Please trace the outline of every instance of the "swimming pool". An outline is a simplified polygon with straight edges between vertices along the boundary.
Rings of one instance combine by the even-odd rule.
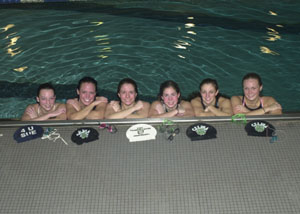
[[[223,1],[180,1],[172,2],[152,0],[154,1],[109,1],[78,3],[17,4],[9,5],[0,4],[0,60],[0,118],[16,118],[20,117],[26,105],[33,102],[37,86],[50,80],[58,90],[58,100],[63,101],[67,98],[74,97],[76,84],[81,77],[89,75],[97,79],[101,94],[113,99],[119,80],[125,77],[131,77],[137,81],[141,98],[151,101],[155,98],[161,82],[167,79],[172,79],[178,82],[184,96],[188,96],[191,92],[196,91],[201,80],[208,77],[218,79],[221,92],[229,96],[241,94],[241,78],[247,72],[257,72],[262,76],[264,87],[264,95],[273,95],[282,105],[285,111],[299,111],[300,100],[296,99],[300,91],[299,71],[300,65],[298,58],[300,50],[299,34],[300,25],[298,20],[300,3],[295,1]]]

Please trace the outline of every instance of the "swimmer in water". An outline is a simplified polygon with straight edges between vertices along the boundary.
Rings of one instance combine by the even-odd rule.
[[[232,109],[230,99],[228,99],[224,97],[219,94],[218,84],[217,81],[213,79],[207,78],[202,81],[199,88],[200,90],[199,96],[191,100],[191,103],[193,107],[195,114],[195,116],[199,117],[204,116],[231,116],[232,114]]]
[[[77,88],[77,93],[78,97],[76,98],[71,99],[67,100],[67,117],[69,120],[96,119],[103,119],[106,106],[108,101],[105,97],[101,96],[97,96],[97,81],[94,79],[90,77],[83,77],[79,82]]]
[[[135,81],[129,78],[125,78],[120,81],[118,85],[117,94],[119,101],[114,101],[116,100],[111,101],[107,106],[105,114],[105,118],[110,119],[114,119],[135,118],[144,118],[148,117],[148,114],[150,105],[149,103],[144,101],[138,100],[138,90],[137,85]]]
[[[150,108],[149,117],[156,118],[182,117],[190,117],[194,116],[194,112],[192,106],[189,102],[182,100],[181,99],[181,95],[179,87],[177,83],[173,81],[169,80],[164,82],[160,85],[160,91],[158,95],[158,100],[152,103]]]
[[[243,113],[241,114],[252,115],[277,114],[282,114],[282,108],[280,104],[272,97],[268,96],[260,96],[261,90],[262,92],[263,87],[261,79],[259,75],[255,73],[247,73],[243,78],[242,82],[244,94],[243,96],[234,96],[231,98],[231,102],[234,114]]]
[[[24,112],[22,117],[21,120],[24,121],[33,121],[54,120],[65,120],[66,118],[66,108],[65,104],[60,103],[56,103],[56,95],[54,87],[49,83],[45,83],[40,85],[37,91],[37,95],[36,99],[37,103],[28,105]]]

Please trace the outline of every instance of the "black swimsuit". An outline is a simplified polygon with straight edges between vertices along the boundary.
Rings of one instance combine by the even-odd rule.
[[[92,110],[92,111],[96,110],[96,107],[98,106],[94,106]],[[77,99],[78,99],[78,103],[79,101],[79,95]],[[96,99],[95,97],[94,102]]]
[[[163,102],[162,105],[166,113],[170,112],[169,111],[167,108],[167,107]],[[178,104],[177,103],[176,108],[172,109],[171,111],[179,108],[180,104]]]
[[[243,95],[242,102],[243,106],[248,109],[248,110],[253,111],[263,108],[263,103],[261,97],[260,100],[260,105],[256,108],[252,109],[254,108],[249,108],[246,104],[245,99],[244,101],[244,97]]]
[[[219,96],[217,96],[216,99],[214,107],[217,108],[219,108],[218,104]],[[202,97],[200,97],[202,106],[203,106],[203,108],[204,110],[207,106],[204,105]]]

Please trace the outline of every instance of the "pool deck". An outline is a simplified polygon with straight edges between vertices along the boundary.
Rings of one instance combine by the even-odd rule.
[[[236,214],[247,213],[267,213],[274,214],[300,213],[300,114],[289,114],[280,116],[248,117],[247,120],[264,119],[276,127],[277,138],[272,142],[270,137],[258,137],[248,136],[242,123],[232,122],[230,117],[173,119],[182,131],[169,142],[164,133],[158,133],[155,140],[136,142],[129,142],[126,136],[127,129],[133,124],[146,123],[155,127],[163,121],[159,119],[129,120],[103,120],[108,124],[115,124],[118,130],[115,134],[98,128],[99,121],[66,121],[33,123],[46,127],[56,128],[68,145],[58,138],[55,142],[45,139],[36,139],[18,144],[13,138],[14,132],[21,126],[32,123],[17,121],[0,121],[0,213],[37,213],[99,213],[112,214],[123,213],[134,214],[155,213],[159,214],[216,213]],[[190,141],[185,132],[189,126],[202,121],[213,126],[217,129],[217,138],[199,141]],[[99,132],[99,140],[79,145],[71,142],[71,134],[80,127],[93,127]]]

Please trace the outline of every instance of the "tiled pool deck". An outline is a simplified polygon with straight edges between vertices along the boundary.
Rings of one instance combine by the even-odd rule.
[[[181,130],[180,134],[176,135],[173,142],[166,141],[165,134],[158,133],[155,140],[139,142],[129,142],[126,136],[126,132],[130,125],[138,123],[148,123],[156,127],[161,120],[145,120],[115,121],[118,132],[114,134],[99,129],[96,121],[81,121],[58,123],[38,123],[44,127],[54,127],[69,144],[65,145],[59,138],[56,142],[39,139],[18,143],[13,139],[14,132],[25,123],[16,121],[0,122],[0,129],[0,164],[0,213],[39,213],[102,213],[109,214],[126,213],[130,214],[157,213],[183,214],[190,213],[224,213],[228,214],[255,213],[270,213],[275,214],[300,213],[300,121],[299,114],[286,116],[262,118],[273,124],[277,130],[277,139],[272,144],[269,137],[257,137],[247,136],[243,124],[230,122],[230,118],[222,118],[218,120],[208,118],[201,121],[214,126],[217,130],[217,138],[203,141],[191,141],[184,132],[190,125],[198,121],[180,120],[176,121]],[[71,135],[78,127],[93,127],[100,133],[99,140],[78,146],[71,141]],[[108,123],[113,121],[101,121]]]

